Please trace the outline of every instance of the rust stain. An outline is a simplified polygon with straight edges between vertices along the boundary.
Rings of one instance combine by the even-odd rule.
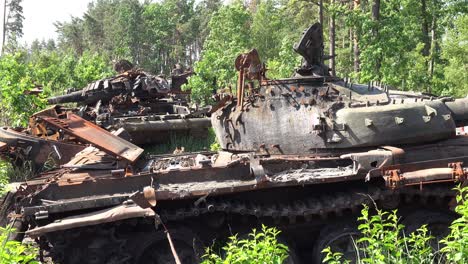
[[[0,142],[0,151],[2,151],[7,148],[7,144],[3,142]]]
[[[94,145],[105,152],[125,159],[131,162],[135,162],[143,152],[143,150],[135,145],[119,137],[114,135],[94,124],[72,113],[68,113],[66,119],[61,119],[50,117],[38,117],[48,124],[57,128],[68,134],[72,135],[87,143],[93,144]]]

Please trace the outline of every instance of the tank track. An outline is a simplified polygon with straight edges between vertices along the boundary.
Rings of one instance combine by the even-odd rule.
[[[284,217],[289,218],[293,223],[295,218],[299,217],[303,217],[307,220],[317,216],[325,217],[331,214],[339,215],[346,211],[351,211],[355,212],[365,204],[371,204],[374,202],[382,202],[378,207],[392,207],[387,205],[386,200],[391,200],[398,199],[398,201],[410,202],[418,199],[424,204],[430,200],[436,203],[441,204],[446,198],[455,196],[455,191],[441,187],[430,187],[426,186],[422,191],[414,188],[401,189],[395,191],[371,186],[367,189],[353,189],[346,192],[342,192],[326,195],[320,195],[302,200],[298,200],[287,203],[279,203],[267,205],[263,204],[256,204],[251,201],[243,201],[218,198],[203,198],[195,202],[193,206],[171,210],[162,210],[158,212],[163,222],[168,221],[180,221],[189,218],[217,212],[222,213],[254,216],[258,218],[268,217],[279,218]]]
[[[116,231],[116,225],[97,225],[63,231],[50,234],[47,238],[48,241],[53,241],[52,246],[49,250],[45,249],[48,253],[47,255],[53,259],[53,263],[79,264],[81,263],[98,264],[102,263],[117,264],[131,263],[132,255],[126,247],[127,243],[126,239],[120,238]]]
[[[252,201],[242,201],[234,199],[228,199],[221,197],[203,198],[196,201],[190,206],[177,209],[163,209],[157,212],[163,222],[177,225],[204,215],[215,213],[223,213],[228,215],[253,216],[259,219],[271,218],[277,223],[285,218],[291,226],[300,218],[306,222],[317,218],[323,224],[328,224],[325,220],[351,212],[355,213],[365,204],[376,203],[380,208],[384,207],[385,200],[398,198],[398,202],[430,204],[443,204],[455,196],[455,191],[443,186],[425,186],[422,191],[416,188],[407,188],[394,191],[373,186],[367,188],[357,188],[342,192],[313,196],[304,200],[298,200],[286,203],[264,204],[258,204]],[[102,225],[86,227],[59,232],[52,233],[49,240],[53,246],[49,252],[56,263],[107,263],[116,264],[135,263],[135,257],[127,245],[133,243],[130,238],[133,234],[130,227],[127,233],[115,232],[119,227],[129,225],[129,220]],[[154,225],[150,224],[148,220],[137,220],[133,219],[131,225],[136,226],[144,223],[155,232]],[[86,245],[77,247],[76,241],[85,241]]]

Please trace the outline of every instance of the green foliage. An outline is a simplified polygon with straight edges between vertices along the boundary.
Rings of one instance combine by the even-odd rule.
[[[0,227],[0,244],[1,242],[0,251],[0,263],[5,264],[17,264],[21,263],[26,264],[26,263],[31,264],[38,264],[41,263],[35,260],[37,255],[37,249],[28,244],[25,244],[17,241],[9,240],[8,239],[9,234],[15,231],[10,228],[4,228]]]
[[[85,52],[80,58],[70,53],[60,53],[56,51],[36,50],[34,53],[28,54],[24,51],[11,54],[6,54],[0,57],[0,95],[0,124],[8,124],[12,126],[26,126],[30,115],[46,106],[44,98],[50,94],[63,93],[65,89],[70,87],[81,88],[90,82],[113,74],[108,64],[102,56]],[[41,95],[28,95],[27,92],[36,87],[42,87],[45,92]]]
[[[31,161],[20,162],[1,160],[0,163],[0,177],[1,181],[10,182],[21,182],[29,180],[35,175],[32,165]]]
[[[31,74],[31,70],[26,61],[26,53],[16,53],[9,55],[5,55],[0,58],[0,124],[9,124],[13,126],[25,126],[27,123],[28,117],[35,111],[45,105],[43,100],[37,96],[32,96],[25,94],[35,86]]]
[[[455,210],[461,217],[453,221],[450,227],[450,234],[440,242],[446,246],[441,249],[441,253],[444,253],[448,263],[468,263],[468,187],[464,188],[458,188],[459,194],[456,199],[458,204]]]
[[[364,206],[358,219],[361,223],[358,227],[361,233],[360,237],[355,239],[356,263],[388,264],[389,263],[416,263],[420,264],[443,263],[467,263],[468,259],[468,204],[465,203],[468,199],[468,187],[458,188],[459,193],[457,199],[458,205],[455,210],[461,217],[454,220],[450,227],[451,232],[446,238],[440,241],[441,249],[437,250],[432,247],[434,237],[431,236],[425,224],[409,235],[405,235],[403,225],[399,224],[399,218],[396,210],[391,212],[387,212],[377,209],[375,214],[369,214],[369,206]],[[326,254],[323,263],[337,264],[338,263],[350,263],[351,260],[343,259],[343,255],[338,252],[333,252],[329,247],[321,251]]]
[[[173,153],[176,149],[180,149],[183,147],[185,152],[210,151],[218,150],[219,145],[216,141],[214,130],[211,127],[208,131],[208,135],[202,137],[198,137],[194,135],[183,135],[171,134],[168,141],[163,143],[147,146],[145,148],[145,152],[150,155]]]
[[[99,0],[91,3],[83,17],[73,17],[70,22],[57,22],[56,26],[59,34],[59,47],[63,50],[73,50],[78,56],[87,51],[96,52],[103,55],[108,60],[127,59],[148,71],[156,73],[169,73],[172,66],[177,63],[191,65],[198,56],[207,34],[207,23],[213,14],[221,5],[221,0],[205,0],[201,1],[183,0],[141,1],[137,0]]]
[[[292,49],[293,46],[298,36],[288,35],[282,39],[279,54],[267,62],[267,70],[268,78],[276,79],[279,78],[287,78],[291,76],[295,68],[297,68],[300,63],[300,58]]]
[[[247,51],[251,46],[251,39],[249,38],[250,26],[252,18],[250,12],[238,2],[232,5],[222,7],[219,11],[214,14],[209,24],[210,30],[210,34],[205,42],[201,60],[195,63],[194,68],[196,75],[190,78],[188,84],[184,85],[185,89],[189,88],[192,93],[192,100],[201,104],[208,104],[211,93],[217,89],[228,86],[235,82],[236,71],[234,67],[235,58],[241,53]]]
[[[194,68],[196,75],[191,77],[188,84],[183,88],[191,90],[193,100],[201,104],[209,103],[210,95],[218,89],[236,85],[236,71],[234,67],[234,62],[237,56],[254,48],[258,49],[261,60],[266,62],[269,70],[268,77],[273,78],[291,77],[294,67],[298,66],[301,58],[292,51],[294,40],[295,42],[304,28],[294,27],[295,21],[288,16],[290,10],[281,5],[279,1],[271,0],[265,1],[259,1],[257,5],[247,7],[238,1],[223,7],[214,14],[209,24],[210,33],[204,44],[201,59],[195,63]]]
[[[360,72],[345,71],[361,82],[380,80],[387,84],[406,90],[423,91],[446,95],[466,96],[467,91],[466,82],[468,75],[466,70],[467,64],[466,57],[466,39],[468,35],[466,28],[466,9],[460,8],[459,1],[447,1],[391,0],[387,1],[380,1],[380,20],[373,20],[371,3],[361,3],[360,8],[345,12],[344,20],[347,26],[352,28],[354,32],[358,37],[359,48]],[[338,54],[342,56],[346,54],[351,55],[352,46],[338,47]],[[351,64],[349,60],[344,63],[339,63],[343,58],[338,58],[338,70],[341,71],[342,67]],[[457,18],[453,24],[445,21]],[[447,38],[444,37],[445,31],[444,26],[448,31]]]
[[[103,56],[86,52],[81,56],[77,57],[70,52],[60,53],[55,51],[49,52],[47,50],[31,54],[29,65],[31,69],[32,77],[36,83],[42,85],[47,95],[48,94],[63,93],[65,88],[76,88],[80,89],[87,85],[89,82],[109,76],[114,74],[109,66],[109,62],[105,60]]]
[[[424,226],[408,236],[402,235],[404,226],[398,223],[399,218],[396,211],[391,212],[385,212],[379,209],[375,215],[370,216],[367,206],[362,211],[362,216],[358,218],[362,223],[358,227],[364,237],[357,239],[357,246],[362,254],[360,258],[361,263],[416,263],[431,262],[434,256],[429,243],[430,237],[426,227]]]
[[[235,235],[229,238],[227,245],[222,248],[224,252],[222,255],[215,253],[212,248],[208,248],[203,258],[202,264],[240,264],[261,263],[282,264],[288,256],[288,248],[277,241],[277,236],[281,232],[274,228],[269,228],[265,226],[262,226],[262,232],[257,232],[256,228],[248,235],[248,239],[240,239]]]
[[[468,20],[468,14],[465,14],[458,17],[453,21],[454,25],[448,31],[447,37],[443,44],[442,53],[442,58],[448,62],[444,69],[444,75],[449,93],[458,96],[468,96]]]
[[[8,191],[7,189],[7,185],[9,181],[8,172],[8,171],[10,164],[3,160],[0,160],[0,197],[3,197],[6,192]]]

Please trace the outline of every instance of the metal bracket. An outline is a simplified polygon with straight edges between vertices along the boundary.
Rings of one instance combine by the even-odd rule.
[[[404,123],[404,118],[402,117],[395,117],[395,123],[398,125],[400,125]]]
[[[260,159],[256,158],[252,155],[251,154],[249,158],[250,168],[251,174],[256,178],[257,182],[261,182],[265,181],[266,177],[266,175],[265,171],[263,167],[260,163]]]
[[[401,171],[398,169],[394,169],[396,170],[388,170],[384,172],[385,177],[384,178],[386,182],[386,186],[392,189],[395,189],[403,185],[404,185],[404,176],[403,178]]]
[[[453,169],[453,174],[452,172],[453,178],[454,180],[464,182],[462,181],[466,181],[468,177],[468,171],[465,171],[463,168],[463,162],[456,162],[454,163],[450,163],[449,162],[448,167]]]

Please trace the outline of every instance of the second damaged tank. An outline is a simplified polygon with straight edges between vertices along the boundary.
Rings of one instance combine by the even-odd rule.
[[[296,49],[305,59],[293,78],[282,80],[267,80],[261,63],[254,51],[240,56],[236,61],[239,77],[237,96],[226,94],[212,116],[212,122],[223,150],[218,152],[206,152],[142,157],[140,149],[111,134],[100,132],[102,139],[95,141],[94,147],[87,147],[61,168],[41,174],[28,182],[16,184],[4,200],[1,212],[4,220],[15,223],[16,228],[38,241],[39,245],[58,263],[199,263],[204,247],[212,245],[213,241],[223,241],[234,233],[244,234],[262,224],[279,228],[282,232],[279,239],[290,248],[288,263],[322,263],[322,249],[329,246],[349,259],[354,256],[352,238],[360,236],[355,222],[362,204],[375,202],[381,209],[397,209],[409,233],[425,223],[435,238],[444,236],[450,222],[458,216],[451,211],[455,195],[453,188],[459,182],[466,183],[468,172],[468,136],[455,136],[455,126],[468,122],[466,99],[432,98],[426,95],[416,96],[410,93],[400,93],[374,86],[352,85],[330,75],[322,62],[323,47],[320,24],[316,24],[306,31]],[[94,134],[88,129],[86,135]]]
[[[69,89],[66,94],[49,98],[48,103],[53,104],[76,103],[81,106],[76,112],[81,116],[100,125],[109,130],[124,128],[130,133],[133,142],[140,145],[145,144],[161,143],[168,140],[171,133],[181,132],[187,134],[203,136],[207,134],[207,130],[211,125],[207,114],[209,109],[196,109],[190,108],[187,100],[190,93],[181,91],[181,87],[192,73],[190,70],[184,71],[180,68],[173,70],[171,78],[169,82],[161,76],[155,76],[134,68],[129,62],[125,63],[119,62],[115,68],[120,73],[116,76],[96,81],[90,84],[81,90]]]

